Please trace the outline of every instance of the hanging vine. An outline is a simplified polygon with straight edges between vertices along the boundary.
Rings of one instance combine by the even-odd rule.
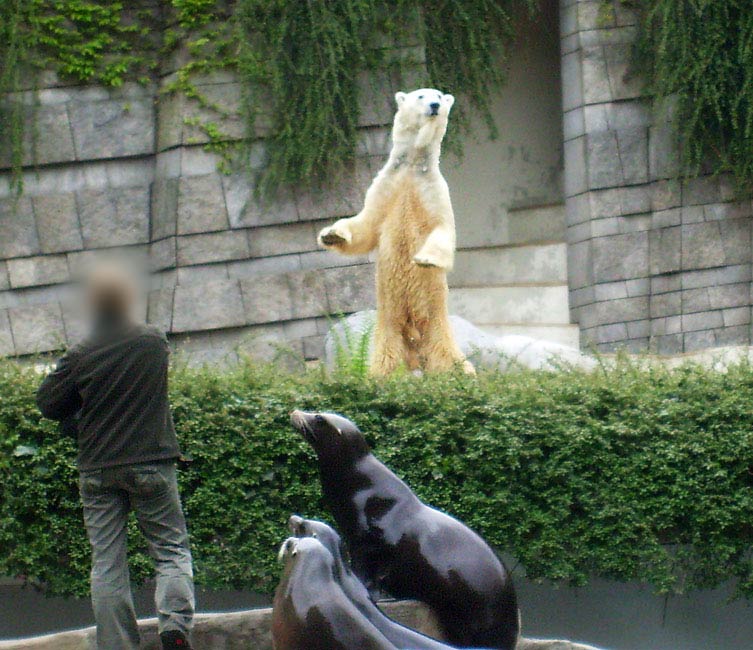
[[[647,74],[649,91],[659,102],[671,102],[682,152],[684,173],[695,175],[704,167],[718,173],[728,172],[733,174],[741,186],[750,187],[753,177],[753,4],[748,0],[640,0],[637,4],[641,19],[637,52],[639,69]]]
[[[172,0],[168,3],[77,0],[6,0],[0,9],[0,95],[0,152],[10,160],[16,186],[20,190],[26,127],[30,121],[18,94],[38,70],[50,70],[73,81],[117,86],[128,80],[148,81],[159,74],[158,62],[180,48],[189,57],[163,91],[183,93],[216,113],[218,120],[195,120],[191,123],[205,133],[209,149],[225,155],[232,140],[222,129],[225,107],[210,104],[193,82],[194,75],[224,68],[236,71],[247,92],[243,118],[251,141],[255,136],[262,110],[272,118],[265,139],[267,159],[258,185],[266,195],[290,185],[313,185],[348,167],[355,155],[363,78],[378,72],[392,74],[398,85],[401,72],[420,63],[409,55],[416,50],[399,46],[407,40],[425,45],[425,82],[461,96],[453,122],[455,130],[469,127],[469,108],[483,114],[494,136],[488,96],[504,81],[502,62],[513,33],[513,13],[521,8],[533,11],[537,0],[239,0],[220,2],[212,0]]]

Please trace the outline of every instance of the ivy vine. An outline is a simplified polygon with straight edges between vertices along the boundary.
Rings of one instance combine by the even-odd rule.
[[[267,195],[285,186],[315,185],[349,167],[355,155],[361,102],[359,78],[390,73],[397,87],[405,70],[424,63],[411,56],[417,49],[399,47],[407,40],[424,44],[425,58],[424,82],[462,96],[453,120],[455,132],[469,128],[469,113],[474,109],[484,115],[494,136],[488,97],[504,81],[503,60],[514,31],[513,14],[522,8],[533,12],[537,0],[308,0],[300,2],[289,0],[188,0],[119,2],[86,0],[5,0],[0,9],[0,153],[9,152],[15,185],[20,191],[25,131],[31,121],[17,93],[30,87],[41,69],[78,82],[116,87],[129,80],[147,82],[159,74],[158,63],[179,49],[187,58],[164,91],[182,93],[216,114],[217,120],[192,120],[205,134],[208,148],[227,161],[233,141],[222,129],[227,109],[207,101],[193,81],[197,74],[226,68],[237,73],[246,91],[242,117],[247,127],[246,145],[255,138],[261,108],[272,117],[265,139],[267,160],[257,187]]]
[[[703,170],[719,173],[732,173],[742,187],[750,187],[753,177],[753,4],[748,0],[635,0],[641,19],[637,49],[639,69],[647,75],[648,88],[652,96],[661,102],[670,102],[682,152],[683,172],[692,176]]]

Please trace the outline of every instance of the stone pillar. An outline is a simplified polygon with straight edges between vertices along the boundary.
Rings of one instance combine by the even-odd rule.
[[[582,344],[606,351],[622,347],[632,351],[675,353],[717,346],[751,343],[751,201],[736,202],[729,179],[707,176],[681,181],[678,177],[678,158],[671,113],[660,115],[643,96],[643,80],[630,67],[631,49],[637,30],[635,14],[618,0],[560,0],[565,154],[565,182],[571,319],[580,324]]]

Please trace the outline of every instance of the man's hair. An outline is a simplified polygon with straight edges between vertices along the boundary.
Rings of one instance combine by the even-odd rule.
[[[132,308],[136,300],[137,291],[135,279],[123,266],[118,264],[109,263],[99,265],[92,270],[86,282],[88,301],[95,317],[124,318],[130,316]]]

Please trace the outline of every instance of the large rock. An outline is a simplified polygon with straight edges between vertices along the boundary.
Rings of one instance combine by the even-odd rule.
[[[271,609],[256,609],[231,613],[203,614],[197,616],[193,636],[194,646],[206,650],[272,650],[271,635]],[[94,628],[73,631],[20,640],[0,641],[0,650],[96,650]],[[432,615],[424,605],[408,602],[389,602],[380,604],[386,613],[399,622],[429,634],[436,634]],[[517,650],[598,650],[592,647],[558,640],[553,641],[522,639],[518,642]],[[141,650],[158,650],[160,646],[157,636],[156,619],[148,619],[138,622],[142,638]]]
[[[496,337],[485,332],[459,316],[451,315],[450,320],[455,338],[463,353],[479,368],[489,368],[507,371],[520,366],[532,369],[554,369],[564,366],[572,366],[589,370],[596,366],[596,361],[578,350],[558,343],[517,335]],[[372,338],[376,314],[374,310],[356,312],[338,322],[328,331],[325,341],[324,362],[331,370],[337,363],[350,357],[352,350],[363,349],[364,337]],[[374,342],[370,339],[368,346],[371,351]]]

